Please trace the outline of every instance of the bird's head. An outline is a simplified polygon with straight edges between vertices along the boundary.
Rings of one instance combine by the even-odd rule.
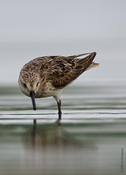
[[[19,77],[19,81],[18,79],[19,86],[22,92],[26,95],[30,97],[31,97],[32,103],[33,105],[33,109],[36,110],[36,108],[35,97],[36,97],[39,90],[40,84],[40,78],[39,74],[32,72],[25,71],[21,71]]]

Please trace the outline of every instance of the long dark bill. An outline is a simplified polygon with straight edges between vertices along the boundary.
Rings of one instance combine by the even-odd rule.
[[[35,96],[35,95],[34,91],[31,91],[30,93],[31,101],[32,99],[33,110],[37,110],[36,109]]]

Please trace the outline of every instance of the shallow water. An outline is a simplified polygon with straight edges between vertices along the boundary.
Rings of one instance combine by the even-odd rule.
[[[0,174],[5,175],[14,174],[12,175],[39,174],[48,175],[52,174],[59,175],[71,175],[81,174],[92,175],[100,175],[109,174],[113,175],[126,174],[126,89],[124,84],[109,85],[103,84],[87,84],[82,87],[80,86],[71,86],[66,89],[62,97],[63,109],[63,118],[59,126],[57,122],[57,110],[55,101],[51,98],[37,99],[37,111],[32,111],[31,100],[21,94],[17,87],[13,87],[1,86],[0,89],[0,163]],[[36,119],[37,123],[36,126],[32,121]]]

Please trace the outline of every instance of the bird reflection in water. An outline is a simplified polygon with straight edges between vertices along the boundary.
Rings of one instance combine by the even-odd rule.
[[[29,144],[27,143],[30,147],[35,148],[56,148],[60,147],[60,148],[72,146],[73,147],[79,147],[83,146],[83,143],[75,138],[71,135],[67,131],[65,128],[65,125],[61,125],[60,121],[58,119],[57,122],[48,124],[39,124],[39,122],[35,120],[33,121],[33,125],[31,137],[28,137],[27,142],[29,142]]]

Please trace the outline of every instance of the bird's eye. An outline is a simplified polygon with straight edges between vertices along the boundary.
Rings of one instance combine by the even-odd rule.
[[[27,85],[25,83],[23,84],[24,88],[27,88]]]
[[[37,88],[39,84],[39,81],[36,85]]]

